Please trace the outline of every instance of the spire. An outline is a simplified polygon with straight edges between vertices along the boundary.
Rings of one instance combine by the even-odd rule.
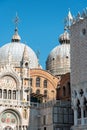
[[[39,62],[40,51],[38,49],[36,53],[37,57],[37,58]]]
[[[27,51],[27,46],[25,44],[23,55],[23,60],[28,61],[29,60],[28,49]]]
[[[18,28],[19,18],[16,12],[16,16],[14,21],[15,25],[15,32],[12,38],[12,42],[20,42],[21,39],[19,35],[18,34]]]
[[[37,50],[36,54],[38,61],[38,67],[42,68],[41,67],[39,63],[39,60],[40,52],[41,51]]]
[[[70,21],[74,20],[73,19],[72,15],[69,8],[68,16],[68,20]]]
[[[66,27],[69,31],[71,25],[73,21],[73,17],[70,11],[70,8],[68,14],[68,15],[65,19],[64,24],[65,22],[65,29]]]
[[[83,18],[80,13],[81,12],[78,12],[76,20],[78,21],[83,19]]]
[[[30,63],[29,59],[29,55],[28,50],[26,45],[25,44],[24,48],[22,60],[23,67],[29,67],[29,61]]]

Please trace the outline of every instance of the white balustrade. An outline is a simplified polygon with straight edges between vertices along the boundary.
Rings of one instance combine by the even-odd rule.
[[[21,101],[17,100],[7,99],[0,99],[0,105],[8,105],[17,106],[15,105],[19,106],[23,105],[24,106],[29,106],[30,104],[29,100],[27,103],[27,101],[23,101],[19,100]]]

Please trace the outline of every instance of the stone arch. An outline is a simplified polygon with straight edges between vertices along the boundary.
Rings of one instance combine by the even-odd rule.
[[[80,105],[80,101],[81,100],[77,99],[77,117],[80,118],[81,118],[81,110]]]
[[[87,100],[85,96],[84,99],[83,105],[84,109],[84,117],[87,117]]]
[[[0,74],[0,79],[6,76],[10,76],[11,77],[16,81],[18,89],[19,89],[19,88],[21,85],[19,77],[15,74],[10,72],[7,72],[5,73],[1,75]]]
[[[2,129],[4,130],[12,130],[14,129],[10,126],[7,126]]]
[[[36,92],[36,94],[40,94],[40,89],[37,89]]]
[[[19,112],[13,109],[6,109],[0,113],[0,124],[3,130],[5,130],[5,128],[9,127],[7,128],[12,128],[12,130],[16,129],[17,130],[19,129],[19,127],[22,123],[21,116]],[[4,124],[6,125],[3,125]],[[4,126],[5,126],[5,127],[4,128]],[[8,129],[8,130],[9,130],[10,129]]]

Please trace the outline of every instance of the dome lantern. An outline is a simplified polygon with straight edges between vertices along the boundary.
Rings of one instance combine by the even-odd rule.
[[[69,34],[65,29],[64,33],[59,36],[59,42],[62,44],[69,44],[70,42],[70,35]]]
[[[21,39],[19,35],[18,34],[18,30],[16,26],[15,30],[15,34],[13,36],[11,41],[14,42],[20,42]]]

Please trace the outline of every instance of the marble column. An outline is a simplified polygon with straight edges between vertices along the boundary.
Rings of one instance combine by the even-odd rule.
[[[23,126],[21,126],[21,130],[24,130]]]
[[[84,105],[82,105],[81,108],[81,124],[84,125]]]
[[[77,107],[75,107],[73,108],[74,112],[74,124],[76,127],[77,123]]]
[[[22,126],[19,126],[19,130],[22,130],[21,127]]]
[[[26,126],[24,126],[24,130],[26,130]]]

